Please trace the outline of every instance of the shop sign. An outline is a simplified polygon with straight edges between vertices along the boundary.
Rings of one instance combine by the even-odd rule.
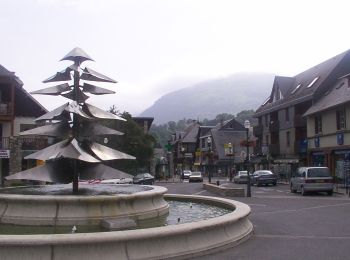
[[[10,150],[0,150],[0,157],[1,159],[6,158],[10,158]]]

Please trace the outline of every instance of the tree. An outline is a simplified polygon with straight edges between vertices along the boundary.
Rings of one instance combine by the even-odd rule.
[[[145,134],[143,130],[132,118],[131,114],[125,111],[122,113],[116,112],[123,118],[127,121],[122,121],[116,120],[105,122],[108,127],[112,128],[124,133],[124,135],[118,136],[108,136],[108,146],[136,157],[136,160],[119,160],[111,161],[109,165],[123,171],[130,173],[136,173],[140,171],[149,171],[150,162],[153,157],[153,151],[156,141],[152,135]],[[112,110],[117,111],[114,106]]]

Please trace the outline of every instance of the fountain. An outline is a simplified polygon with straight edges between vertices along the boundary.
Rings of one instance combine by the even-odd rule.
[[[73,60],[74,64],[43,82],[70,81],[73,74],[73,86],[66,83],[33,92],[33,94],[58,95],[73,100],[36,119],[42,126],[21,133],[21,135],[42,135],[59,139],[56,143],[42,150],[26,156],[25,159],[44,160],[45,164],[8,176],[7,180],[33,180],[55,183],[50,185],[4,188],[0,190],[0,224],[12,227],[35,227],[39,228],[48,226],[57,229],[67,228],[67,232],[62,234],[44,234],[39,231],[37,234],[0,234],[0,259],[62,259],[80,257],[90,259],[144,259],[183,258],[210,253],[223,248],[235,245],[248,238],[252,231],[252,225],[248,219],[250,208],[245,204],[235,201],[211,197],[176,195],[165,194],[167,189],[156,186],[128,185],[91,185],[79,184],[79,180],[119,178],[127,175],[102,163],[109,160],[134,159],[136,158],[96,142],[95,136],[122,135],[122,133],[99,123],[103,120],[125,120],[120,117],[102,110],[85,102],[89,97],[87,93],[99,95],[104,94],[113,94],[113,91],[85,83],[85,81],[95,81],[116,83],[116,81],[89,68],[81,69],[81,63],[92,59],[81,49],[75,48],[61,60]],[[202,203],[228,209],[230,213],[208,219],[184,223],[178,218],[178,224],[143,228],[140,223],[162,220],[169,214],[169,205],[167,200],[182,201],[189,203]],[[92,230],[80,233],[84,226]],[[110,231],[98,229],[106,226]],[[80,85],[80,79],[84,81],[84,85]]]

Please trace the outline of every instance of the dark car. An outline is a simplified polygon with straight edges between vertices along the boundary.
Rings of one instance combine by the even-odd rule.
[[[133,182],[134,184],[149,185],[153,185],[154,183],[154,176],[150,175],[152,174],[146,173],[140,173],[142,174],[138,174],[133,178]]]
[[[251,177],[251,184],[254,185],[254,184],[258,186],[264,185],[268,185],[270,184],[275,186],[277,183],[277,176],[270,171],[268,170],[257,170],[259,171],[255,171]]]

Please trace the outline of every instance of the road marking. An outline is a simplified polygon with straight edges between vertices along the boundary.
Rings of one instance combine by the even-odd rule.
[[[325,239],[342,240],[349,240],[350,238],[350,236],[310,236],[292,235],[254,235],[254,237],[261,238],[278,238],[295,239]]]
[[[263,212],[255,213],[259,215],[262,214],[272,214],[279,213],[294,212],[306,210],[310,210],[323,208],[334,207],[350,205],[350,203],[340,203],[342,204],[337,204],[317,206],[304,208],[294,209],[279,210],[275,211]]]
[[[206,192],[206,190],[202,190],[204,191],[200,191],[196,193],[194,193],[194,195],[198,195]]]
[[[247,204],[250,206],[258,206],[265,207],[268,205],[262,204]]]

